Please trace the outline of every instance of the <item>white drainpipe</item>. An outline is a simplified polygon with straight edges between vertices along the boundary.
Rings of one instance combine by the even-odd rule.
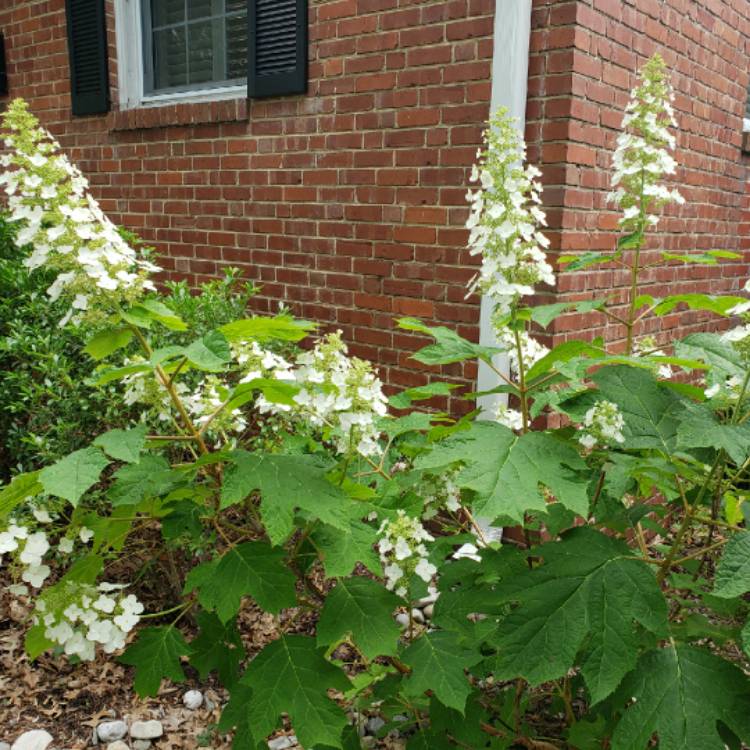
[[[491,99],[491,111],[495,112],[499,107],[505,107],[512,116],[518,119],[519,126],[523,132],[525,124],[532,0],[496,0]],[[492,309],[491,300],[483,296],[480,309],[480,344],[493,347],[496,343],[490,320]],[[480,362],[478,376],[478,391],[490,390],[500,384],[500,379],[488,366]],[[507,400],[504,395],[495,394],[478,398],[478,406],[482,409],[484,418],[491,418],[497,404]],[[495,365],[507,372],[507,357],[498,356]]]

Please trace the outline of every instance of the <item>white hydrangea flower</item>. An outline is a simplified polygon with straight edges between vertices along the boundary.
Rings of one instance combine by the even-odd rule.
[[[443,475],[428,475],[423,477],[420,487],[424,503],[423,519],[428,519],[434,516],[443,508],[454,513],[461,509],[461,494],[460,489],[456,481],[459,469],[447,470]]]
[[[678,190],[660,182],[664,176],[675,174],[677,164],[670,152],[675,149],[676,139],[668,128],[677,126],[673,104],[674,95],[663,59],[657,53],[641,70],[641,84],[632,91],[613,158],[612,192],[608,196],[609,201],[624,210],[619,222],[622,230],[628,232],[640,231],[658,224],[659,218],[656,212],[667,203],[684,204],[685,200]]]
[[[550,243],[539,227],[546,226],[546,216],[540,207],[542,186],[536,179],[542,174],[533,166],[523,166],[526,154],[526,146],[514,120],[502,109],[493,116],[485,136],[485,149],[480,154],[480,161],[472,170],[471,180],[481,184],[476,191],[468,191],[467,198],[472,208],[466,225],[470,232],[468,244],[472,255],[482,255],[481,269],[469,286],[470,293],[477,291],[492,298],[499,316],[507,316],[520,297],[533,294],[535,285],[541,282],[551,285],[555,284],[554,270],[547,260],[545,251]]]
[[[122,596],[119,585],[103,583],[97,587],[73,582],[67,584],[65,591],[55,594],[71,602],[61,611],[51,611],[43,599],[38,600],[34,621],[45,625],[45,637],[62,647],[66,655],[75,655],[86,662],[95,659],[97,644],[107,655],[124,647],[127,635],[138,623],[144,608],[134,595]],[[111,595],[102,592],[119,592]]]
[[[429,562],[427,549],[424,542],[435,541],[418,519],[408,516],[403,510],[399,510],[395,520],[384,520],[379,530],[380,539],[377,545],[383,567],[387,588],[396,592],[398,596],[407,597],[408,587],[412,575],[416,575],[426,583],[430,583],[437,571],[436,567]]]
[[[625,438],[622,431],[624,427],[624,420],[617,405],[607,400],[600,400],[586,412],[578,441],[587,449],[591,449],[597,445],[611,445],[617,443],[624,443]]]
[[[59,274],[47,292],[52,301],[64,294],[70,297],[72,304],[60,325],[72,320],[77,323],[87,316],[100,319],[119,305],[127,306],[155,288],[148,276],[161,269],[141,257],[121,237],[116,227],[104,214],[88,190],[87,181],[59,150],[60,146],[29,112],[25,101],[18,99],[10,104],[3,117],[5,144],[8,152],[0,163],[5,169],[0,174],[0,187],[4,188],[11,220],[22,224],[15,240],[20,247],[30,243],[34,250],[24,263],[31,269],[45,265]]]
[[[506,405],[502,403],[497,405],[495,417],[496,421],[512,430],[517,431],[523,430],[523,415],[518,411],[510,408]]]
[[[381,450],[378,442],[379,432],[375,420],[387,414],[387,399],[382,389],[382,384],[369,362],[349,356],[339,330],[320,339],[312,350],[298,355],[293,372],[294,378],[300,388],[294,399],[298,406],[299,412],[303,413],[313,426],[333,428],[333,438],[339,453],[348,454],[354,451],[364,456],[378,455]]]
[[[519,331],[521,361],[526,372],[538,361],[548,354],[550,350],[535,339],[527,331]],[[507,327],[499,327],[495,329],[499,347],[506,350],[511,374],[518,378],[519,370],[519,352],[515,332]]]

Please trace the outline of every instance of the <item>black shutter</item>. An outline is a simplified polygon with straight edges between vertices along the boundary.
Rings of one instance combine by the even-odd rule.
[[[307,88],[308,40],[308,0],[248,0],[248,97],[263,97],[305,93]]]
[[[71,96],[72,114],[77,115],[89,115],[109,112],[108,48],[107,43],[104,0],[66,0],[67,29],[71,84]]]
[[[7,63],[6,60],[4,35],[0,32],[0,96],[8,95]]]

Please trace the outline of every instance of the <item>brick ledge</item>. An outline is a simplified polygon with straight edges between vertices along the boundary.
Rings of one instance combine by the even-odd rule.
[[[171,126],[194,125],[246,121],[248,117],[247,99],[243,98],[229,100],[175,104],[166,104],[162,106],[145,107],[127,110],[111,112],[108,116],[108,128],[112,131],[121,131],[159,128]]]

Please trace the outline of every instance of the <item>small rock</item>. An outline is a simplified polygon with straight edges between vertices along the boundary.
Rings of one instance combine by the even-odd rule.
[[[432,619],[434,611],[434,604],[430,604],[424,607],[423,613],[426,619]]]
[[[0,750],[11,750],[11,745],[5,742],[0,742]]]
[[[135,740],[133,743],[133,750],[149,750],[152,744],[150,740]]]
[[[162,736],[164,732],[161,722],[157,720],[150,720],[148,721],[135,721],[131,726],[130,731],[130,735],[133,739],[140,740],[150,740],[158,738]]]
[[[366,723],[365,727],[367,731],[370,735],[374,735],[384,726],[386,722],[379,716],[375,716],[370,718]]]
[[[297,737],[293,735],[291,736],[281,736],[268,741],[269,750],[287,750],[296,746],[297,744]]]
[[[375,737],[371,736],[366,736],[360,739],[362,747],[367,748],[372,748],[376,746],[377,741]]]
[[[127,733],[127,724],[121,720],[103,722],[98,725],[96,730],[99,740],[106,743],[110,743],[125,737]]]
[[[121,740],[117,740],[107,745],[107,750],[130,750],[129,746],[125,742]]]
[[[398,613],[395,618],[397,623],[403,628],[407,628],[409,625],[409,616],[405,613]]]
[[[53,738],[49,733],[44,730],[32,730],[23,733],[16,739],[12,746],[11,750],[45,750],[52,743]]]
[[[436,594],[431,594],[424,597],[420,599],[416,603],[419,608],[424,607],[430,604],[434,604],[438,597],[438,593],[434,593]]]
[[[198,690],[188,690],[183,697],[183,703],[188,710],[197,710],[202,706],[204,701],[203,694]]]
[[[425,621],[423,613],[420,609],[412,609],[412,617],[414,621],[421,624]]]
[[[211,712],[217,707],[217,703],[213,700],[207,695],[204,698],[204,703],[207,710]]]

